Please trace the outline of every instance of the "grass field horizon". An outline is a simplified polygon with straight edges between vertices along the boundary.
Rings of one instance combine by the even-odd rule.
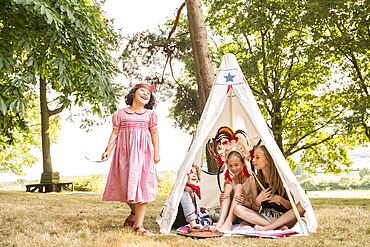
[[[360,198],[356,198],[349,192],[347,196],[335,197],[319,197],[319,194],[309,196],[315,212],[319,225],[315,233],[311,233],[307,236],[295,237],[286,237],[275,239],[266,239],[250,237],[226,237],[203,239],[194,239],[177,235],[175,231],[171,231],[170,235],[159,234],[159,227],[155,220],[168,196],[161,195],[153,202],[149,203],[144,222],[146,228],[152,230],[156,235],[152,237],[141,236],[135,233],[132,228],[124,228],[123,223],[129,212],[128,206],[118,202],[101,202],[102,192],[96,192],[31,193],[17,190],[0,190],[0,246],[162,246],[287,246],[368,246],[370,242],[370,191],[364,191]]]

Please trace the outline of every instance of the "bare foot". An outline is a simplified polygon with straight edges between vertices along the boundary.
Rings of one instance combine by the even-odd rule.
[[[254,230],[257,231],[265,231],[272,230],[274,229],[269,229],[269,227],[267,226],[263,226],[255,225]],[[286,226],[282,226],[282,227],[276,229],[281,230],[286,230],[290,229]]]
[[[286,230],[290,229],[286,226],[283,226],[277,229],[281,230]]]
[[[232,222],[230,223],[226,222],[220,227],[219,231],[220,230],[230,231],[232,226]]]
[[[263,226],[255,225],[254,228],[255,231],[264,231],[269,230],[269,228],[268,230],[266,226]]]
[[[216,225],[213,229],[213,231],[218,231],[221,227],[223,225],[224,221],[218,221]]]

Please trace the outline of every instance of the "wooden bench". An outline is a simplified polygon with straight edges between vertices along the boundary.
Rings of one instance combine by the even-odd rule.
[[[73,182],[63,183],[56,182],[54,183],[48,183],[32,184],[26,185],[26,192],[36,192],[34,191],[38,190],[38,192],[61,192],[63,189],[67,191],[74,191]]]

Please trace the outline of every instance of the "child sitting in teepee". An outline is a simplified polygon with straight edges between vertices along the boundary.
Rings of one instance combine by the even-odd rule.
[[[200,175],[201,171],[198,166],[193,164],[188,174],[187,175],[188,179],[181,198],[176,219],[172,227],[177,228],[189,224],[191,228],[203,228],[209,226],[213,225],[210,212],[204,208],[199,208],[197,205],[197,201],[196,196],[201,200],[200,187],[196,185],[200,179]]]

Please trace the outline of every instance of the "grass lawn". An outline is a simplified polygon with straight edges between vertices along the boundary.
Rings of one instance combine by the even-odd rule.
[[[226,237],[202,239],[194,239],[177,235],[173,230],[170,235],[163,235],[159,233],[159,227],[155,221],[157,215],[161,210],[167,196],[158,196],[156,201],[149,203],[144,224],[147,229],[152,229],[156,236],[150,237],[138,235],[131,229],[122,227],[124,219],[130,213],[127,205],[116,202],[101,202],[102,193],[32,193],[21,191],[8,191],[0,190],[0,246],[148,246],[208,246],[212,247],[227,246],[370,246],[370,196],[366,198],[354,198],[312,197],[311,202],[315,211],[319,226],[316,233],[312,233],[306,237],[285,237],[274,239],[266,239],[251,237]]]

